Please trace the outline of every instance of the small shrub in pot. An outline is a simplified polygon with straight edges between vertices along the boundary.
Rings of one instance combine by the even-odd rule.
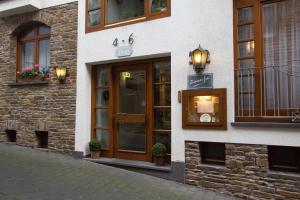
[[[100,157],[101,151],[101,143],[100,141],[96,139],[92,139],[89,143],[89,146],[91,154],[91,158],[95,159]]]
[[[164,166],[165,164],[165,158],[167,150],[166,146],[164,144],[160,143],[155,143],[157,144],[154,144],[152,148],[152,152],[154,157],[154,161],[157,166]]]

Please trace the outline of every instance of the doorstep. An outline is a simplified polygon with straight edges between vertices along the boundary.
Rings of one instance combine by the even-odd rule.
[[[113,166],[119,167],[124,168],[122,167],[129,168],[140,169],[157,171],[164,172],[168,173],[171,172],[171,167],[170,165],[162,166],[157,166],[153,163],[141,161],[127,160],[123,159],[109,158],[101,158],[97,159],[85,158],[83,159],[85,160],[96,163]]]

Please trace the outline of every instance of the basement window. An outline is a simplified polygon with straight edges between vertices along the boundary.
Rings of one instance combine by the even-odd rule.
[[[300,173],[300,147],[293,147],[275,146],[268,146],[268,151],[269,167],[270,169],[278,171],[296,172]]]
[[[223,143],[214,143],[206,142],[202,142],[200,143],[201,157],[202,163],[205,164],[224,165],[225,165],[225,144]]]

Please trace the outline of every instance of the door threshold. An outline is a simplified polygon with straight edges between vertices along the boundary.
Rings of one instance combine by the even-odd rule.
[[[162,166],[156,166],[154,163],[142,161],[129,160],[113,158],[106,158],[102,157],[98,159],[84,158],[84,160],[85,160],[96,163],[113,166],[124,168],[130,168],[141,169],[157,171],[163,172],[167,172],[167,173],[171,172],[171,167],[170,165]]]

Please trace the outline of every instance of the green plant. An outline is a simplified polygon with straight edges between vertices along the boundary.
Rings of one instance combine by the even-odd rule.
[[[43,68],[40,72],[40,76],[41,76],[43,80],[47,77],[48,77],[49,73],[49,70],[45,68]]]
[[[89,147],[91,151],[97,151],[101,150],[101,142],[100,141],[96,139],[92,139],[89,143]]]
[[[162,157],[166,155],[166,153],[167,149],[165,145],[161,143],[157,143],[153,145],[152,150],[154,156],[157,157]]]
[[[39,71],[34,68],[30,69],[25,69],[22,73],[18,72],[17,73],[18,77],[22,79],[29,78],[35,78],[39,76]]]

